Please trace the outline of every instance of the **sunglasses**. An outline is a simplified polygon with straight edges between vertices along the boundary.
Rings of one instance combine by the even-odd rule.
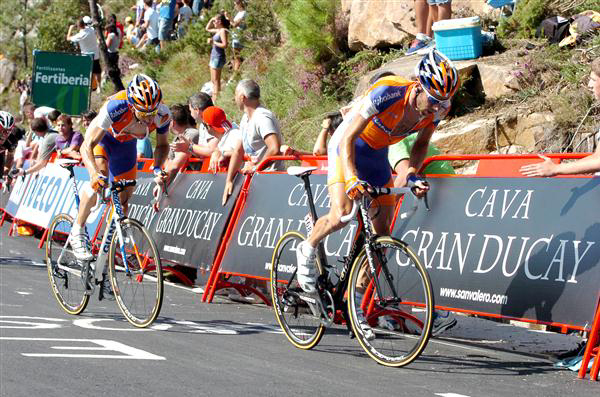
[[[450,100],[441,100],[434,97],[430,94],[427,90],[423,89],[427,97],[429,105],[435,106],[438,105],[442,107],[448,107],[450,104]]]
[[[137,118],[146,118],[156,116],[158,112],[158,108],[154,110],[149,112],[146,112],[135,109],[136,116],[140,116]]]

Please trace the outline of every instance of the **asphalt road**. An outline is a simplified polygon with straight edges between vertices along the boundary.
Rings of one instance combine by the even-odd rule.
[[[70,316],[61,310],[51,294],[43,261],[43,251],[37,248],[38,241],[30,237],[7,237],[7,226],[0,228],[0,396],[73,396],[78,395],[137,396],[141,395],[188,396],[290,395],[295,396],[441,396],[448,397],[471,396],[600,396],[600,382],[578,380],[574,372],[554,369],[550,361],[534,355],[503,351],[486,346],[484,341],[464,343],[454,339],[443,338],[431,340],[423,355],[409,367],[396,369],[379,366],[364,354],[356,342],[348,338],[344,328],[330,329],[317,347],[309,352],[293,348],[280,331],[271,310],[261,305],[245,305],[217,299],[213,304],[202,304],[198,293],[174,286],[166,286],[162,314],[150,330],[135,330],[125,321],[114,302],[93,299],[82,316]]]

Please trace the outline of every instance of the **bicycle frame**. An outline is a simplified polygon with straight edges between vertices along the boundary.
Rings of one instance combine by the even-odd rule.
[[[373,244],[377,237],[375,233],[369,212],[369,197],[363,197],[360,202],[355,202],[351,213],[342,219],[346,221],[356,218],[358,222],[357,231],[354,236],[349,254],[343,258],[343,267],[339,274],[337,283],[333,285],[330,280],[323,280],[326,290],[333,291],[332,299],[336,308],[341,308],[348,328],[351,329],[347,311],[343,302],[348,286],[348,280],[347,276],[354,261],[363,247],[365,248],[370,274],[373,275],[369,291],[367,291],[368,299],[364,299],[362,306],[366,313],[372,312],[374,303],[372,300],[374,288],[378,296],[383,296],[379,280],[374,276],[378,274],[375,262]],[[309,213],[305,219],[305,224],[309,235],[316,223],[317,215],[309,179],[310,174],[301,175],[307,195],[309,207]],[[381,266],[382,270],[390,288],[394,298],[381,303],[385,312],[385,306],[402,302],[393,286],[392,277],[387,266]],[[325,277],[327,268],[331,267],[327,263],[323,242],[320,242],[317,248],[318,261],[316,266],[321,266],[320,273]],[[410,192],[409,188],[384,188],[377,193],[391,193],[400,194]],[[416,210],[416,205],[404,216],[411,216]],[[378,262],[384,263],[381,257]],[[292,274],[290,281],[296,275]]]

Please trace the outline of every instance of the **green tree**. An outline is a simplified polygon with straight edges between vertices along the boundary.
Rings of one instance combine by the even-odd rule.
[[[30,33],[35,30],[37,21],[42,9],[46,7],[49,1],[45,0],[36,1],[30,0],[2,0],[0,3],[0,47],[6,56],[21,62],[25,67],[29,67],[29,54],[32,48],[30,41]]]

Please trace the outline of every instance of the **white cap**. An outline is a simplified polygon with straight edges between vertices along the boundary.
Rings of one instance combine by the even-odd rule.
[[[82,19],[84,23],[84,24],[89,25],[92,23],[92,19],[88,16],[84,16]]]

